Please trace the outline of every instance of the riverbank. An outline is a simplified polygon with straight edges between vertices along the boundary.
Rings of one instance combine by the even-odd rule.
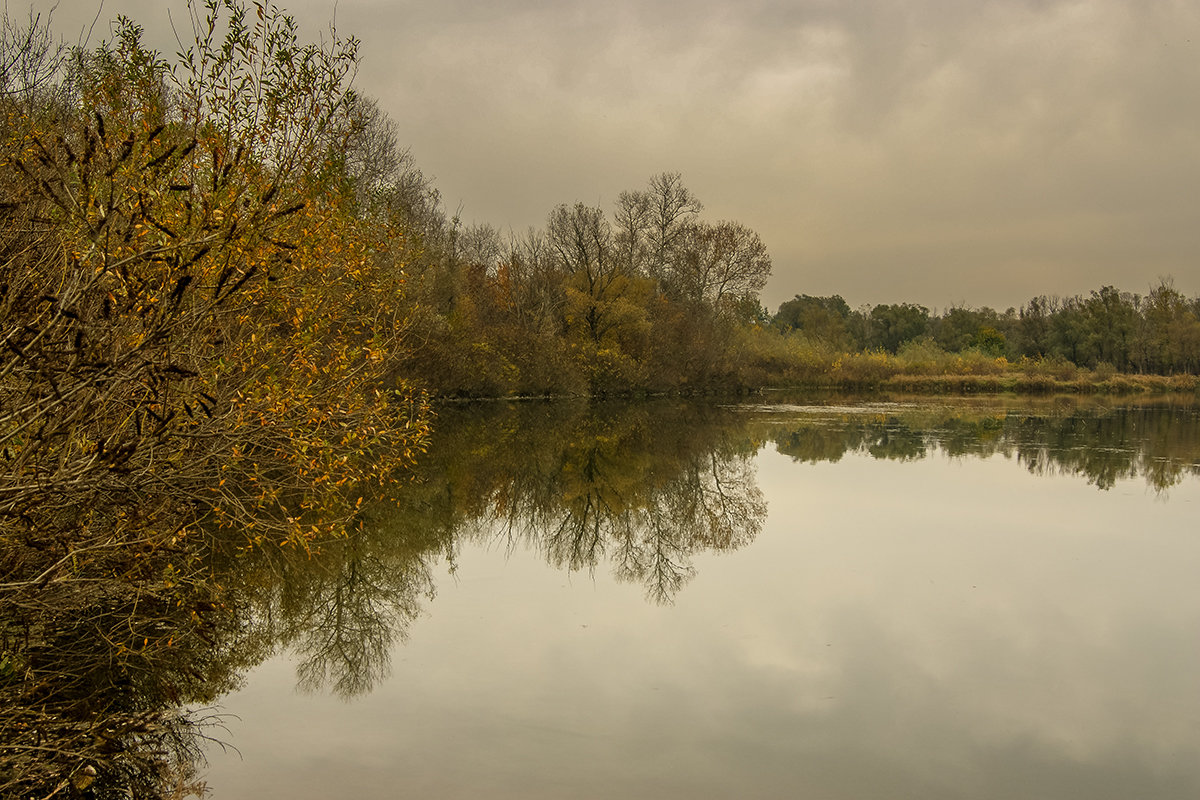
[[[848,381],[835,384],[828,388],[868,388],[922,394],[1066,394],[1135,395],[1195,394],[1200,388],[1200,379],[1190,375],[1163,376],[1153,375],[1101,375],[1089,371],[1070,377],[1059,377],[1052,375],[1005,374],[997,375],[931,375],[897,374],[876,382],[863,382]]]
[[[947,353],[937,348],[913,346],[895,354],[879,351],[864,351],[852,353],[807,353],[784,362],[763,366],[758,373],[761,385],[775,388],[847,391],[892,391],[921,394],[961,395],[991,393],[1004,393],[1024,395],[1071,394],[1127,395],[1195,394],[1200,390],[1200,376],[1184,373],[1168,375],[1119,372],[1105,363],[1094,369],[1083,368],[1061,358],[1022,358],[1016,361],[971,350],[960,353]]]
[[[1156,375],[1117,374],[1080,370],[1073,374],[1063,375],[1010,372],[995,374],[919,374],[902,372],[884,375],[828,374],[809,379],[772,381],[758,385],[736,385],[692,386],[666,392],[631,390],[586,394],[566,394],[447,397],[437,398],[438,403],[467,403],[492,400],[521,401],[566,400],[623,400],[658,397],[740,397],[765,392],[896,392],[905,394],[959,396],[994,394],[1034,396],[1061,395],[1132,396],[1200,395],[1200,377],[1189,375],[1160,376]]]

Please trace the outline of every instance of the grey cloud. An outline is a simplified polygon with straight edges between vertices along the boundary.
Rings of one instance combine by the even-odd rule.
[[[859,0],[644,2],[421,1],[299,0],[285,5],[303,22],[305,35],[318,36],[336,12],[339,32],[363,38],[358,88],[381,99],[419,163],[465,217],[519,230],[539,224],[558,202],[611,203],[621,190],[641,186],[654,171],[678,170],[715,216],[737,219],[760,232],[773,253],[777,271],[764,297],[772,306],[798,292],[840,293],[853,303],[910,300],[923,303],[1018,304],[1036,294],[1085,292],[1106,282],[1140,292],[1159,275],[1173,273],[1182,292],[1200,293],[1195,188],[1200,175],[1200,6],[1185,0],[984,0]],[[125,10],[160,34],[165,13],[150,2],[108,0],[106,14]],[[81,15],[77,5],[58,16]]]

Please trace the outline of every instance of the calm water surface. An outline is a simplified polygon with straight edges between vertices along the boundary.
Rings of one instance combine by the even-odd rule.
[[[265,563],[243,592],[268,635],[240,689],[221,699],[231,750],[209,747],[207,781],[215,798],[1158,798],[1200,798],[1200,420],[1188,404],[1127,408],[1074,403],[989,401],[747,405],[720,408],[672,404],[596,409],[564,404],[476,408],[446,411],[424,477],[397,509],[377,511],[373,530],[309,563]]]

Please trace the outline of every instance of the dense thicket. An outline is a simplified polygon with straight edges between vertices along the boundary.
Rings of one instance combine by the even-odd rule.
[[[644,190],[622,192],[612,212],[580,203],[558,205],[549,213],[545,227],[506,238],[489,225],[464,226],[440,212],[436,194],[412,171],[404,197],[383,194],[379,199],[420,233],[419,251],[408,261],[412,308],[411,352],[399,368],[439,395],[468,396],[580,394],[732,387],[745,384],[743,351],[749,323],[759,315],[758,295],[771,271],[771,259],[759,236],[739,222],[708,222],[699,217],[702,207],[675,172],[655,175]]]

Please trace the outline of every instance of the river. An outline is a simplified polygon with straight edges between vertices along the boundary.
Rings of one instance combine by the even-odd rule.
[[[362,534],[312,556],[245,558],[230,571],[231,592],[246,606],[244,673],[209,713],[219,719],[203,773],[214,798],[948,798],[1200,798],[1200,415],[1183,400],[768,398],[737,403],[498,403],[446,408],[418,478],[372,508]]]

